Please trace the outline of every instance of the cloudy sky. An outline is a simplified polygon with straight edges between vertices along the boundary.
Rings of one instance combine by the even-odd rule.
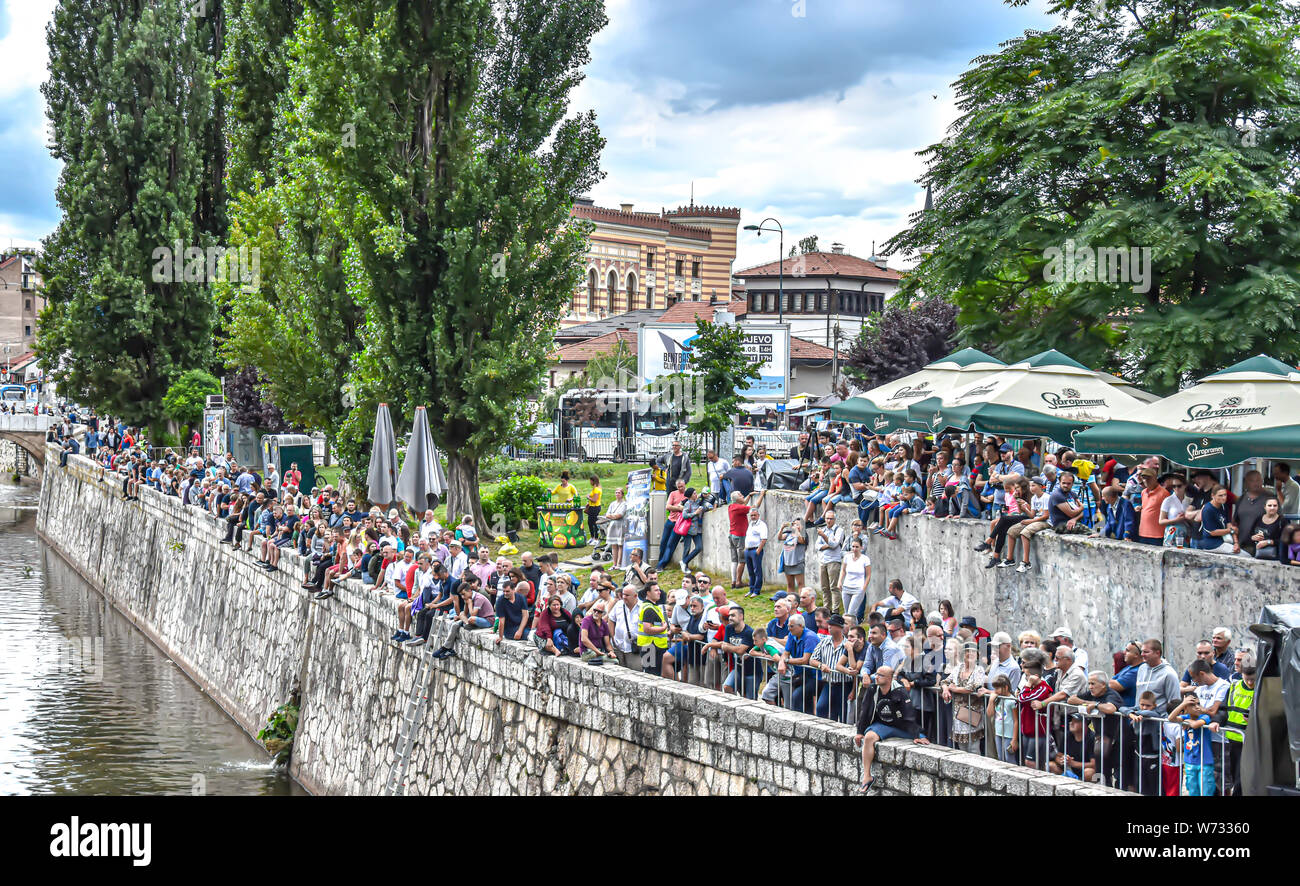
[[[1027,29],[1052,26],[1040,0],[1023,9],[1009,9],[999,0],[607,0],[610,25],[596,38],[588,77],[573,97],[574,108],[594,108],[608,143],[601,164],[608,174],[591,195],[603,206],[629,202],[649,211],[688,202],[693,181],[696,202],[741,206],[743,225],[774,215],[786,227],[788,243],[815,233],[823,246],[838,240],[860,256],[898,231],[924,198],[914,182],[922,170],[915,151],[939,139],[955,115],[950,85],[974,57]],[[0,245],[31,244],[48,234],[59,218],[53,191],[59,169],[47,152],[41,85],[45,64],[44,30],[55,0],[0,0],[0,58],[5,60],[6,76],[0,80]],[[775,258],[776,245],[768,238],[742,232],[736,269]]]

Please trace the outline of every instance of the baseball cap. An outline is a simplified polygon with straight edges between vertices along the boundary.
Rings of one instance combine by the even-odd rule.
[[[1153,468],[1146,466],[1142,466],[1137,472],[1139,476],[1153,478],[1157,476],[1157,471]]]
[[[1062,625],[1053,630],[1051,636],[1054,637],[1061,636],[1073,640],[1072,634],[1068,626]]]
[[[1012,644],[1012,639],[1008,633],[1002,631],[995,633],[991,639],[992,645]]]
[[[1031,478],[1031,482],[1037,483],[1037,484],[1045,486],[1047,484],[1046,477],[1042,473]]]
[[[1005,443],[1001,445],[999,452],[1013,452],[1013,447],[1009,443]]]
[[[841,614],[837,613],[833,613],[827,620],[827,624],[842,627],[845,625],[845,620]]]
[[[973,628],[977,626],[976,618],[972,616],[966,616],[960,619],[959,626],[964,627],[969,627]]]

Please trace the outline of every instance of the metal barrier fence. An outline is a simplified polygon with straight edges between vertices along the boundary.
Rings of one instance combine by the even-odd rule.
[[[895,674],[913,683],[920,673],[933,674],[940,685],[911,688],[922,732],[933,743],[1035,769],[1148,796],[1239,796],[1241,742],[1228,737],[1245,733],[1231,725],[1194,725],[1146,711],[1106,713],[1066,701],[1035,704],[1029,719],[1033,731],[1023,732],[1022,704],[1014,695],[998,696],[984,689],[966,691],[947,683],[931,652],[900,661]],[[869,680],[854,669],[862,663],[847,636],[835,669],[827,663],[782,666],[780,657],[761,652],[736,653],[723,650],[721,641],[672,636],[662,661],[661,676],[847,724],[856,723],[858,702]],[[266,539],[254,532],[249,534],[250,550]],[[310,570],[310,560],[304,557],[299,565]]]
[[[1233,786],[1239,782],[1241,743],[1228,738],[1228,734],[1245,735],[1235,727],[1217,724],[1188,727],[1183,719],[1175,721],[1151,712],[1103,712],[1066,701],[1049,702],[1032,711],[1033,732],[1023,732],[1022,703],[1014,696],[979,695],[983,713],[976,728],[962,721],[956,696],[950,692],[951,702],[943,700],[943,686],[928,687],[934,698],[921,719],[930,721],[926,735],[937,743],[1047,772],[1150,796],[1225,796],[1236,793]]]

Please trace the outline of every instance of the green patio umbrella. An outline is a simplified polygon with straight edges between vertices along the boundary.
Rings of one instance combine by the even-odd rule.
[[[908,410],[909,420],[921,423],[932,432],[954,429],[1020,437],[1045,437],[1061,443],[1069,443],[1075,431],[1107,421],[1114,412],[1124,412],[1144,404],[1105,378],[1058,351],[1048,350],[972,383],[915,403]]]
[[[1112,420],[1076,435],[1076,448],[1089,453],[1159,455],[1175,463],[1191,467],[1227,467],[1251,458],[1300,459],[1300,371],[1271,357],[1260,354],[1208,376],[1195,385],[1156,402],[1117,414]]]
[[[864,423],[875,433],[887,433],[900,429],[919,430],[924,426],[908,421],[908,405],[919,399],[936,395],[984,377],[1005,367],[1004,362],[973,348],[965,348],[931,363],[914,373],[849,398],[831,407],[831,419],[836,420]]]

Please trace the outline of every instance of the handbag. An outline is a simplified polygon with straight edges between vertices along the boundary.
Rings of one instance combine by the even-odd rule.
[[[976,707],[971,705],[958,704],[955,707],[954,715],[957,720],[972,727],[981,727],[983,724],[983,711]]]
[[[684,536],[689,534],[693,520],[683,514],[678,518],[673,527],[674,533],[680,536]]]

